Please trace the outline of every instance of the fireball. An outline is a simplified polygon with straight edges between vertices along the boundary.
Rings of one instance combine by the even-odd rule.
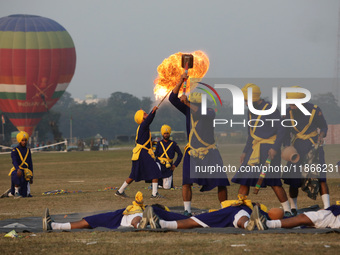
[[[187,54],[185,53],[179,52],[174,54],[163,60],[163,62],[157,67],[158,77],[154,81],[155,86],[154,89],[155,98],[158,99],[162,98],[167,95],[167,93],[173,89],[179,81],[181,75],[185,72],[184,68],[182,68],[181,63],[182,54]],[[188,74],[190,78],[187,82],[187,92],[193,89],[197,86],[197,82],[201,80],[207,72],[209,68],[209,59],[207,55],[202,51],[195,51],[191,53],[194,57],[194,63],[193,68],[188,70]],[[181,87],[180,93],[182,93],[182,89]]]

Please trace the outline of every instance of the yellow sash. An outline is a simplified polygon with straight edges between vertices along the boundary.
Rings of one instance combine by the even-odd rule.
[[[27,165],[26,160],[27,158],[29,153],[29,149],[27,149],[27,152],[24,159],[21,154],[21,153],[17,147],[16,149],[22,162],[21,163],[18,168],[24,171],[25,180],[27,181],[31,181],[30,180],[33,176],[32,170],[28,169],[28,163]],[[16,170],[15,167],[12,167],[9,172],[8,176],[11,176],[12,172]],[[26,165],[27,167],[25,168],[21,166]]]
[[[140,153],[142,149],[146,149],[152,158],[155,158],[154,151],[153,153],[152,147],[151,136],[151,132],[149,132],[149,139],[142,145],[137,143],[138,134],[140,126],[138,126],[136,134],[136,145],[132,152],[133,152],[132,159],[132,161],[135,161],[139,159]],[[146,146],[149,142],[150,144],[150,148],[147,148]]]
[[[172,159],[170,159],[170,158],[167,153],[167,152],[170,148],[172,146],[173,142],[171,142],[169,146],[166,149],[164,146],[162,142],[160,142],[161,145],[163,149],[163,154],[159,157],[158,158],[161,164],[165,164],[169,163],[168,164],[172,163]]]
[[[271,137],[264,139],[265,138],[261,138],[255,135],[255,131],[259,121],[261,119],[261,115],[259,115],[257,119],[253,128],[250,127],[250,135],[251,135],[253,139],[252,146],[252,153],[248,161],[248,165],[255,165],[259,163],[260,161],[260,145],[263,144],[274,144],[277,136],[275,135],[274,135]],[[262,110],[265,110],[268,105],[267,103],[263,108]],[[251,119],[251,116],[249,112],[249,119]]]
[[[252,200],[247,199],[247,196],[239,194],[238,196],[238,200],[226,200],[222,202],[221,203],[222,208],[224,208],[232,206],[236,206],[245,205],[251,209],[253,209],[253,205],[251,201]],[[268,208],[265,205],[261,204],[260,205],[260,209],[265,212],[268,212]],[[217,210],[209,210],[209,212],[212,212]]]
[[[236,206],[245,205],[252,209],[253,209],[253,206],[251,200],[247,199],[247,196],[244,196],[239,194],[238,196],[238,200],[226,200],[222,202],[221,203],[222,208],[225,208],[231,206]]]
[[[216,145],[214,144],[209,144],[202,140],[198,134],[196,130],[196,125],[197,127],[198,119],[195,123],[193,120],[193,116],[191,114],[191,126],[192,124],[191,130],[189,136],[189,143],[186,145],[185,150],[185,151],[190,148],[189,155],[193,156],[194,157],[199,157],[200,159],[204,159],[204,158],[208,153],[210,149],[216,149]],[[191,142],[193,135],[195,135],[198,141],[207,147],[194,148],[192,147]]]
[[[302,131],[299,131],[296,127],[294,122],[294,118],[292,110],[290,110],[290,116],[293,128],[298,132],[292,142],[293,146],[296,140],[296,139],[300,139],[305,140],[309,139],[312,143],[314,146],[315,144],[312,138],[313,137],[317,136],[318,134],[317,130],[314,131],[309,134],[306,135],[305,133],[311,125],[316,113],[317,105],[314,105],[314,108],[310,117],[309,120],[308,124],[304,127]]]
[[[129,215],[137,213],[143,213],[143,212],[145,208],[146,207],[142,204],[138,204],[136,201],[132,201],[132,205],[130,205],[124,210],[123,215]]]

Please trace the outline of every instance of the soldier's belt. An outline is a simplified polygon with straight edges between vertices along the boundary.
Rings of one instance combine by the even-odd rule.
[[[33,176],[33,172],[29,169],[28,168],[24,168],[20,167],[20,168],[24,173],[25,179],[26,181],[30,181]],[[11,176],[12,172],[16,170],[15,167],[12,167],[10,170],[9,174],[7,175],[10,176]]]
[[[135,161],[139,159],[140,153],[142,149],[143,149],[147,150],[150,156],[154,159],[155,157],[154,153],[152,149],[153,148],[147,148],[146,146],[139,144],[137,144],[133,150],[133,154],[131,159],[133,160],[131,161]]]
[[[318,133],[316,130],[314,131],[309,134],[305,134],[297,133],[293,141],[292,140],[292,144],[294,144],[297,138],[298,139],[305,140],[309,139],[312,143],[314,146],[315,144],[312,138],[318,135]]]
[[[171,159],[164,158],[162,157],[158,157],[158,161],[159,160],[161,164],[165,164],[170,163],[170,164],[174,161]]]
[[[248,165],[255,165],[259,163],[260,161],[260,145],[263,144],[274,144],[277,136],[275,135],[269,138],[265,139],[263,139],[253,140],[253,144],[252,148],[253,150],[251,155],[248,161]]]
[[[195,158],[197,157],[202,160],[209,152],[209,150],[214,149],[216,149],[216,145],[214,144],[212,144],[206,147],[194,148],[190,146],[189,149],[190,147],[189,155]]]

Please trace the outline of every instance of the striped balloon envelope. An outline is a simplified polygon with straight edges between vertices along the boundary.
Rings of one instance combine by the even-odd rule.
[[[44,17],[32,15],[23,15],[19,14],[0,18],[0,109],[10,120],[19,131],[26,131],[30,136],[44,114],[55,104],[65,91],[71,81],[75,71],[76,61],[76,54],[73,41],[66,29],[53,20]]]

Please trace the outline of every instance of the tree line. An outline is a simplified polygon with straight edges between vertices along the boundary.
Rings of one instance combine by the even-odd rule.
[[[149,112],[156,103],[149,97],[139,98],[131,94],[120,92],[113,92],[108,99],[98,103],[86,104],[85,102],[80,104],[75,102],[70,93],[66,91],[60,99],[52,109],[44,115],[42,119],[36,128],[39,141],[53,141],[53,128],[50,123],[56,124],[63,138],[70,138],[70,127],[72,121],[72,136],[82,139],[90,138],[98,134],[109,140],[114,140],[118,136],[131,136],[135,135],[137,125],[134,121],[134,114],[139,108]],[[171,126],[173,130],[180,131],[185,131],[185,120],[184,115],[180,112],[166,100],[165,100],[160,107],[151,126],[151,131],[160,131],[162,124],[167,124]],[[310,103],[317,104],[322,109],[328,124],[340,124],[340,108],[334,95],[330,93],[315,95]],[[218,108],[216,118],[225,119],[233,119],[235,122],[248,117],[246,116],[232,116],[232,104],[229,102],[223,102],[223,106]],[[4,115],[6,123],[4,127],[6,142],[10,141],[10,133],[17,130]],[[236,125],[235,127],[220,127],[216,130],[226,132],[241,132],[245,133],[247,129]],[[213,108],[215,108],[212,101],[207,103]]]

